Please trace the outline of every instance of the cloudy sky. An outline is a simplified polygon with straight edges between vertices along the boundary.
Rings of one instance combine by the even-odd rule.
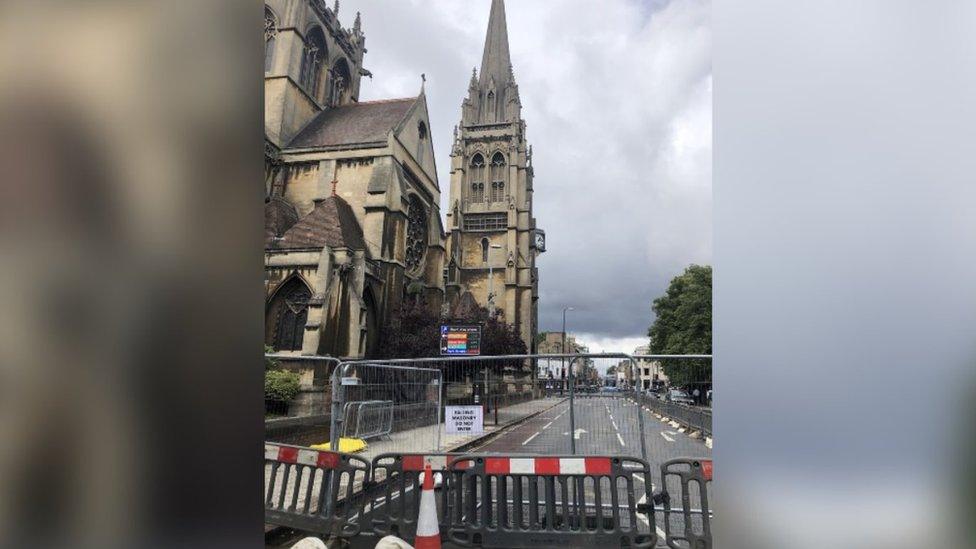
[[[650,304],[689,263],[711,263],[712,247],[711,196],[711,111],[712,93],[710,1],[694,0],[509,0],[506,4],[512,58],[522,98],[529,139],[534,148],[536,219],[547,234],[547,252],[540,257],[540,330],[560,331],[562,307],[571,306],[567,330],[578,333],[593,351],[629,351],[646,341],[645,332],[653,319]],[[364,81],[361,100],[411,96],[419,92],[421,72],[427,74],[427,93],[442,196],[442,211],[447,211],[451,137],[473,67],[480,66],[491,0],[343,0],[339,17],[350,27],[356,11],[361,11],[368,50],[364,64],[375,76]]]

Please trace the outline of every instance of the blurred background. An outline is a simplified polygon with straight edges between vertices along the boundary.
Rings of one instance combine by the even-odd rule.
[[[0,299],[0,538],[5,546],[121,547],[226,544],[259,546],[262,540],[259,463],[262,435],[262,188],[262,175],[261,3],[238,0],[182,1],[0,1],[0,158],[2,187]]]
[[[714,320],[715,385],[716,541],[718,547],[867,547],[904,548],[975,546],[971,517],[976,345],[976,198],[972,100],[976,86],[972,33],[976,4],[964,2],[753,2],[714,2],[714,193],[715,255]]]
[[[0,158],[2,202],[0,248],[0,545],[17,547],[262,546],[261,472],[262,278],[262,2],[248,0],[146,1],[5,1],[0,1]],[[972,99],[976,94],[971,2],[786,2],[714,2],[715,72],[715,314],[716,546],[722,548],[973,547],[976,362],[976,197]]]

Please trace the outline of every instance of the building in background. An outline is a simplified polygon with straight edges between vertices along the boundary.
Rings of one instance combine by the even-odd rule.
[[[668,382],[668,378],[664,373],[660,361],[654,361],[639,358],[635,359],[640,379],[640,388],[644,390],[661,388],[666,386]],[[645,345],[636,348],[633,353],[634,356],[645,355],[651,354],[649,345]]]
[[[566,334],[564,348],[563,343],[563,332],[544,332],[539,334],[536,339],[537,354],[584,354],[586,347],[578,343],[574,335]],[[538,359],[538,379],[564,379],[568,372],[568,368],[571,362],[569,358]]]
[[[441,309],[444,293],[445,238],[439,210],[440,199],[426,98],[420,78],[416,96],[360,103],[362,76],[373,76],[363,67],[366,40],[358,13],[350,30],[340,24],[338,0],[330,10],[322,0],[266,0],[265,9],[265,235],[266,344],[283,353],[367,358],[375,353],[382,324],[408,293],[423,293],[432,308]]]
[[[461,123],[455,130],[451,159],[450,207],[447,213],[448,239],[448,260],[446,276],[446,295],[452,304],[466,293],[471,293],[479,304],[500,315],[518,330],[530,353],[536,353],[538,281],[535,257],[545,249],[544,234],[536,229],[536,221],[533,215],[533,180],[532,153],[526,138],[526,125],[521,116],[521,101],[510,56],[504,0],[493,0],[480,72],[474,70],[462,109]]]
[[[620,388],[629,388],[633,386],[634,373],[633,372],[633,363],[629,360],[622,360],[615,365],[615,376],[616,386]]]

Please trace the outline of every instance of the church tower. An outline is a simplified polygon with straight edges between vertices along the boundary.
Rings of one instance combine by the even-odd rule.
[[[530,352],[534,351],[537,328],[538,280],[535,257],[544,251],[544,232],[537,230],[533,213],[533,178],[532,153],[526,139],[526,125],[521,116],[521,101],[510,56],[504,0],[493,0],[480,73],[475,68],[462,107],[461,124],[456,127],[452,152],[450,206],[447,216],[449,261],[447,269],[447,297],[456,303],[465,293],[470,293],[477,303],[493,311],[518,330]]]

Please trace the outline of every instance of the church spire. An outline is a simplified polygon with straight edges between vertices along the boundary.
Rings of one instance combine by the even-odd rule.
[[[509,80],[511,63],[504,0],[492,0],[492,4],[483,57],[480,79],[480,88],[485,89],[493,79],[496,87],[502,88]]]

